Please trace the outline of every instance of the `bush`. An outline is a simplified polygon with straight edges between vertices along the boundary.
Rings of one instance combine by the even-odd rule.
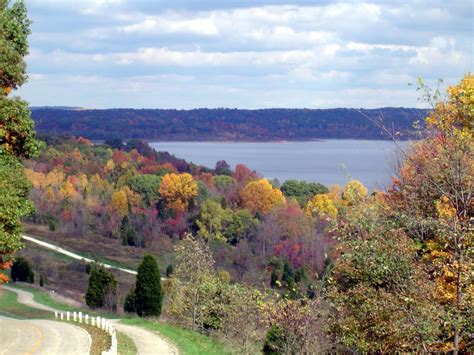
[[[160,316],[162,308],[163,291],[161,285],[161,275],[155,258],[151,255],[147,253],[144,257],[138,269],[135,291],[135,306],[137,314],[141,317],[154,316]]]
[[[275,355],[283,353],[285,348],[285,338],[283,330],[279,326],[273,325],[267,332],[262,353],[270,355]]]
[[[135,290],[131,290],[129,294],[126,296],[124,304],[124,311],[127,312],[132,313],[136,313],[136,297]]]
[[[23,282],[34,283],[34,274],[30,264],[26,259],[22,257],[18,257],[13,264],[11,268],[11,277],[14,282],[18,281]]]
[[[100,308],[105,307],[109,309],[115,310],[116,306],[116,294],[117,282],[113,274],[109,272],[102,266],[94,265],[91,271],[87,290],[85,298],[88,306],[92,308]]]
[[[172,264],[171,264],[167,266],[166,271],[166,276],[167,278],[171,277],[172,273],[173,275],[174,268]]]

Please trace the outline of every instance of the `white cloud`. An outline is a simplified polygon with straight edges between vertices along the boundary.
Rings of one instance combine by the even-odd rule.
[[[465,72],[472,69],[472,8],[461,1],[434,2],[428,0],[379,2],[371,1],[344,1],[301,6],[297,3],[279,6],[269,5],[232,7],[223,0],[159,2],[131,0],[90,0],[66,2],[51,0],[26,0],[34,23],[30,54],[27,59],[30,82],[25,88],[26,98],[36,104],[63,104],[68,92],[75,92],[70,99],[69,105],[150,107],[168,105],[172,107],[219,106],[257,107],[261,106],[318,107],[352,106],[361,107],[416,105],[416,93],[405,84],[422,74],[428,81],[441,76],[455,82]],[[187,93],[197,91],[202,94],[191,96]],[[156,102],[157,93],[162,99]]]

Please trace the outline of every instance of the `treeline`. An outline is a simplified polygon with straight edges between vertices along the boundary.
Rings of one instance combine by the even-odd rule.
[[[33,108],[32,115],[38,132],[79,136],[94,140],[102,140],[116,137],[123,138],[136,138],[152,140],[184,140],[197,141],[201,140],[216,141],[222,140],[241,141],[284,140],[308,140],[321,138],[370,139],[388,139],[391,133],[402,139],[419,138],[419,131],[414,129],[414,123],[426,116],[427,110],[409,108],[353,109],[268,109],[254,110],[232,109],[200,109],[186,110],[164,109],[111,109],[97,110],[49,108]],[[381,128],[381,123],[387,128],[390,133]]]

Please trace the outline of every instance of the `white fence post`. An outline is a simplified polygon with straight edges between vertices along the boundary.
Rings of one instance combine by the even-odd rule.
[[[79,323],[82,323],[82,312],[80,312],[79,311],[78,316]]]
[[[101,324],[100,326],[101,319],[100,316],[97,316],[96,319],[96,327],[100,328]]]
[[[70,313],[68,310],[66,313],[66,320],[69,321],[70,319]]]
[[[77,314],[74,310],[73,315],[73,321],[76,322],[77,320]]]
[[[95,319],[92,315],[91,320],[91,325],[95,327]]]
[[[85,324],[88,324],[88,319],[89,317],[86,313],[85,318]]]
[[[62,312],[60,312],[60,318],[62,321],[64,317],[64,313]]]
[[[56,311],[54,311],[55,317],[55,319],[58,319],[58,312]]]

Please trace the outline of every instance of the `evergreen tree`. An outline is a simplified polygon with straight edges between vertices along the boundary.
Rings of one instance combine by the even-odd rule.
[[[85,298],[88,306],[92,308],[99,308],[106,307],[110,309],[115,309],[115,302],[117,283],[115,277],[102,266],[94,265],[91,271],[89,281],[88,287]]]
[[[34,283],[34,274],[30,264],[26,259],[22,257],[18,257],[13,264],[11,270],[11,277],[13,281],[26,282],[30,283]]]
[[[142,317],[153,316],[160,316],[162,308],[163,291],[161,285],[161,277],[157,262],[153,256],[147,253],[144,257],[138,269],[135,293],[135,306],[137,314]]]

